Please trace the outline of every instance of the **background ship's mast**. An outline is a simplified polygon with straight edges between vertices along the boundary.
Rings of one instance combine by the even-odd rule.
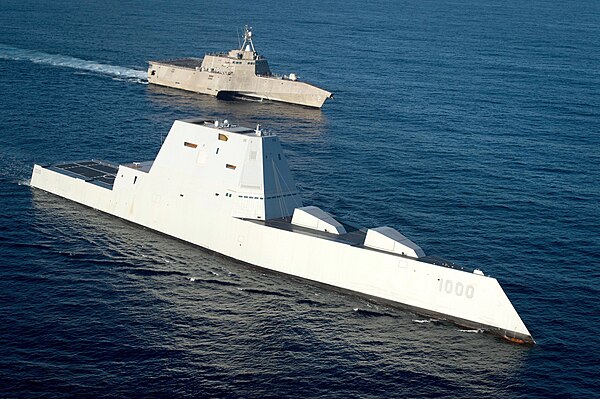
[[[252,39],[252,28],[245,24],[244,29],[244,40],[242,45],[240,49],[242,51],[250,51],[255,52],[255,50]]]

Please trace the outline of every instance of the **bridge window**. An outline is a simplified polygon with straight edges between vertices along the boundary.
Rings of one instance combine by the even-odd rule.
[[[184,146],[191,148],[197,148],[197,144],[192,143],[188,142],[184,142]]]

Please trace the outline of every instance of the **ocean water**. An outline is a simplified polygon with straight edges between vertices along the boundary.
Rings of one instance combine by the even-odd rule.
[[[0,8],[0,397],[408,397],[531,398],[598,397],[600,305],[600,2],[593,0],[568,1],[406,0],[396,2],[324,1],[312,4],[283,1],[235,2],[159,1],[97,2],[2,0]],[[364,226],[392,225],[431,253],[497,277],[539,345],[529,349],[305,281],[256,269],[28,187],[32,164],[98,158],[118,162],[153,159],[174,119],[194,116],[219,117],[251,126],[259,122],[279,135],[305,201]],[[237,30],[246,23],[254,27],[256,46],[277,73],[292,73],[336,93],[321,111],[270,102],[226,101],[144,84],[146,60],[196,55],[237,47]]]

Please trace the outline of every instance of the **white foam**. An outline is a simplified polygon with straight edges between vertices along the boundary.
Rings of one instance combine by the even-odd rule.
[[[411,320],[416,323],[428,323],[438,321],[435,319],[421,319],[423,320],[416,319]]]
[[[472,333],[482,333],[485,331],[482,329],[460,329],[459,332]]]
[[[69,68],[126,78],[142,80],[146,80],[146,71],[100,63],[57,54],[51,54],[30,50],[17,48],[0,44],[0,59],[23,61],[29,61],[35,63]]]

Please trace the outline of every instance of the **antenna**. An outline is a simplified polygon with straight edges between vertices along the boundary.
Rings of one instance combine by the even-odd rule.
[[[236,33],[238,41],[238,48],[241,48],[242,45],[241,42],[239,29],[240,28],[236,26]]]
[[[240,48],[240,51],[250,51],[255,52],[255,50],[252,39],[252,28],[245,24],[244,29],[244,39],[243,43]]]

